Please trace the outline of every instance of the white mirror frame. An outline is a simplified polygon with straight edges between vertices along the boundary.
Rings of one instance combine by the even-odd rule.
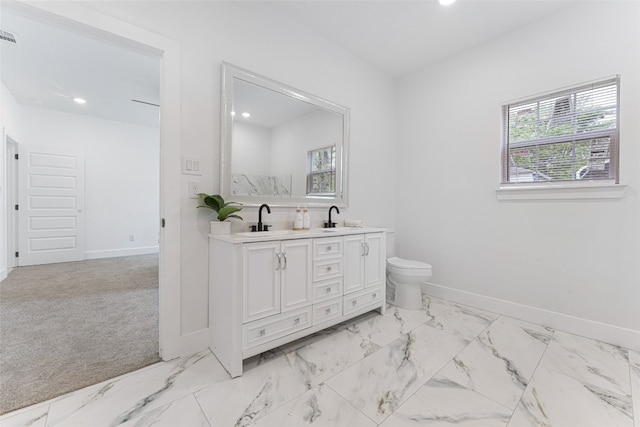
[[[350,110],[342,106],[241,68],[223,61],[222,65],[221,124],[220,194],[224,199],[240,202],[247,206],[258,206],[265,203],[275,207],[318,206],[331,206],[348,207],[348,168]],[[301,197],[253,196],[231,195],[231,189],[233,129],[232,111],[234,98],[233,93],[234,79],[239,79],[274,91],[284,95],[322,108],[343,115],[343,135],[340,160],[336,166],[336,194],[332,197],[315,196]]]

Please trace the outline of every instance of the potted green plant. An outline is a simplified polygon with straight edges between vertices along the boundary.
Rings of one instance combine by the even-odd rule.
[[[226,220],[233,218],[243,220],[243,218],[235,213],[242,211],[242,204],[237,202],[226,202],[221,195],[211,195],[204,193],[199,193],[198,195],[201,199],[202,204],[196,207],[210,209],[216,212],[218,221],[211,221],[211,234],[230,234],[231,223]]]

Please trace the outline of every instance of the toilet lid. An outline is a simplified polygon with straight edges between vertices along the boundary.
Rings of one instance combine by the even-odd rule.
[[[396,257],[392,257],[387,260],[387,264],[394,267],[402,269],[413,269],[411,270],[420,269],[431,269],[432,267],[431,265],[423,262],[412,260],[407,260]]]

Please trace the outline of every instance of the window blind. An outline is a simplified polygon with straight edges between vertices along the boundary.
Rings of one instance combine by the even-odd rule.
[[[559,91],[503,105],[503,154],[502,183],[510,183],[604,179],[613,179],[618,182],[617,166],[618,152],[619,76],[610,79]]]
[[[328,195],[335,194],[336,172],[336,146],[333,145],[319,149],[308,151],[308,158],[307,189],[307,194]]]

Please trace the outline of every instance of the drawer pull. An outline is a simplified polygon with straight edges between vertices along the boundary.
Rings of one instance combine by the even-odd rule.
[[[266,330],[265,329],[261,329],[259,332],[260,337],[261,336],[264,336],[266,334]]]
[[[326,314],[330,314],[331,312],[331,308],[327,308],[325,311]]]
[[[330,287],[326,289],[326,293],[328,294],[331,293],[331,287]]]
[[[326,270],[328,271],[326,272],[330,272],[332,269],[332,268],[330,265],[329,268],[328,266]]]
[[[357,300],[353,300],[352,302],[352,306],[355,306],[357,304]]]
[[[328,246],[327,249],[327,251],[331,251],[332,250],[332,246]]]
[[[300,318],[295,318],[294,323],[295,325],[296,323],[296,325],[300,323]]]

